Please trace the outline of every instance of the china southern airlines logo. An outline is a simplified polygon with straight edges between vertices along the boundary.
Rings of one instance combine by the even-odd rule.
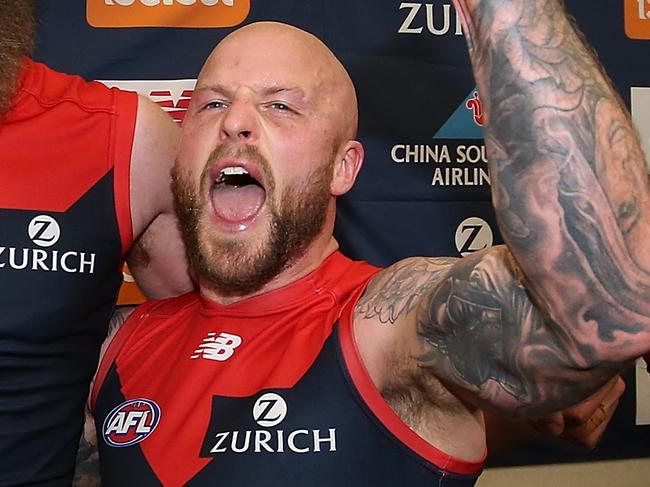
[[[108,414],[103,423],[102,431],[105,442],[112,447],[127,447],[141,442],[153,433],[159,423],[161,415],[160,407],[153,401],[146,399],[140,398],[127,401],[117,406]]]
[[[192,359],[202,358],[203,359],[217,361],[227,361],[234,353],[235,349],[242,344],[242,340],[239,336],[223,332],[218,335],[214,332],[210,332],[190,357]]]
[[[479,95],[477,91],[475,91],[470,99],[467,100],[465,104],[467,109],[471,111],[473,116],[474,122],[476,125],[482,127],[484,124],[483,106]]]

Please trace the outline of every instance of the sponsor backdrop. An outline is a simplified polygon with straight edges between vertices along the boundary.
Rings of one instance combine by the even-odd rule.
[[[39,35],[36,59],[62,70],[148,95],[181,123],[200,67],[215,43],[237,26],[259,20],[280,20],[305,28],[325,40],[347,67],[358,89],[360,108],[360,137],[366,148],[366,165],[353,191],[340,201],[336,235],[347,254],[382,266],[409,255],[465,255],[501,241],[489,201],[490,184],[482,138],[482,108],[469,67],[461,26],[450,0],[419,2],[348,0],[37,0],[39,15]],[[567,0],[568,7],[597,51],[625,102],[633,109],[647,148],[650,137],[650,74],[646,64],[650,50],[650,0],[611,0],[596,2]],[[540,442],[493,461],[492,466],[650,456],[650,426],[642,426],[650,412],[645,364],[638,363],[639,388],[634,373],[627,378],[628,389],[603,443],[592,454],[558,442]],[[122,294],[122,303],[138,298]]]

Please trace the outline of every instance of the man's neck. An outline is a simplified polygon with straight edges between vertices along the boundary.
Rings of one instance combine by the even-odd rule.
[[[301,279],[319,267],[326,258],[338,249],[338,243],[331,235],[328,240],[323,243],[316,242],[309,247],[303,256],[297,259],[286,268],[258,290],[254,292],[246,294],[231,294],[225,293],[215,288],[210,281],[199,275],[199,288],[202,295],[207,299],[221,305],[227,305],[269,292],[286,286]]]

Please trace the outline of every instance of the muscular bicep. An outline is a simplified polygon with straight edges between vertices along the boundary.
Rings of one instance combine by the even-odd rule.
[[[143,234],[134,244],[127,256],[129,268],[143,294],[150,299],[159,299],[179,295],[189,291],[194,287],[189,275],[185,251],[177,222],[176,215],[172,212],[159,215],[147,228]]]
[[[466,258],[444,263],[431,259],[416,259],[389,268],[370,288],[358,306],[359,316],[395,328],[389,342],[398,347],[394,353],[405,356],[395,363],[410,364],[400,374],[432,374],[457,396],[476,406],[513,413],[538,414],[566,407],[589,395],[619,369],[605,364],[594,368],[589,345],[577,343],[535,305],[522,282],[522,275],[505,247],[495,247]]]
[[[497,247],[461,260],[452,266],[436,288],[422,303],[415,316],[416,331],[423,345],[423,352],[416,357],[419,366],[441,371],[442,379],[475,396],[481,406],[526,414],[538,414],[567,407],[589,395],[623,366],[598,361],[590,342],[580,343],[550,316],[542,311],[546,309],[542,303],[536,303],[524,285],[522,274],[505,247]]]
[[[147,297],[156,299],[177,295],[191,290],[192,283],[189,277],[184,248],[173,205],[173,198],[171,188],[171,171],[176,155],[181,130],[158,106],[144,97],[140,96],[131,164],[131,198],[133,230],[135,241],[127,257],[130,269],[140,288]]]

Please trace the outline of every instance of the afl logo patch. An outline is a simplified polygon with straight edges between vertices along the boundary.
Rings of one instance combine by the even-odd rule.
[[[105,419],[102,427],[103,437],[107,444],[114,447],[127,447],[138,443],[144,440],[154,431],[158,424],[161,416],[161,412],[159,406],[154,402],[147,399],[140,398],[127,401],[114,408]]]

